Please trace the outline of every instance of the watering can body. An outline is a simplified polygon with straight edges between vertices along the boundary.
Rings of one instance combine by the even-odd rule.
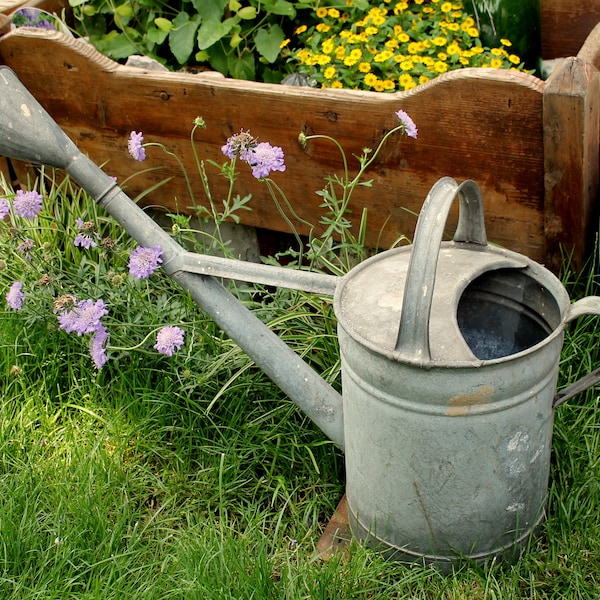
[[[351,527],[355,535],[400,560],[428,562],[447,570],[464,556],[481,563],[502,556],[518,557],[544,516],[552,436],[553,408],[565,323],[585,313],[600,314],[600,298],[590,297],[571,304],[562,284],[546,269],[525,257],[487,245],[481,198],[476,183],[443,178],[433,187],[420,213],[413,246],[387,251],[360,264],[343,278],[253,265],[186,252],[119,189],[115,182],[77,149],[7,67],[0,67],[0,154],[64,169],[142,245],[162,247],[163,268],[256,362],[346,454],[347,490]],[[212,275],[334,294],[342,364],[343,398],[240,303]],[[457,196],[460,202],[459,222],[453,242],[440,242],[449,207]]]

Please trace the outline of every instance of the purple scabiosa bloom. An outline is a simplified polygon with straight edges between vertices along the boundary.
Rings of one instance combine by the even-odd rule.
[[[286,167],[284,163],[284,154],[282,148],[277,146],[273,146],[267,142],[261,142],[255,147],[243,153],[240,157],[251,166],[253,176],[258,179],[268,177],[271,171],[285,171]]]
[[[91,333],[95,332],[102,327],[100,320],[104,315],[109,314],[102,299],[95,301],[88,299],[76,303],[74,307],[70,310],[62,312],[58,317],[60,328],[69,333],[75,332],[80,336],[87,333]]]
[[[42,209],[42,197],[37,191],[29,191],[25,192],[22,190],[18,190],[13,201],[13,208],[14,212],[17,216],[29,219],[33,219]]]
[[[2,220],[8,215],[10,211],[10,207],[8,203],[5,198],[0,198],[0,220]]]
[[[143,146],[144,137],[142,132],[138,132],[132,131],[130,134],[130,138],[128,142],[128,150],[130,154],[134,159],[138,161],[142,161],[146,159],[146,152]]]
[[[131,275],[139,279],[143,279],[152,275],[162,261],[160,257],[162,250],[160,246],[150,248],[138,246],[130,255],[129,262],[129,271]]]
[[[418,134],[418,130],[414,122],[410,116],[406,112],[402,110],[398,110],[395,114],[400,122],[401,124],[403,133],[409,137],[417,139]]]
[[[22,291],[22,282],[16,280],[11,286],[6,296],[6,302],[8,306],[14,310],[20,310],[22,306],[25,295]]]
[[[96,239],[100,239],[98,235],[95,231],[95,227],[94,223],[89,221],[85,222],[80,218],[76,218],[76,223],[77,227],[80,231],[75,238],[73,244],[77,247],[81,247],[87,249],[98,246],[97,245]]]
[[[160,353],[170,357],[177,350],[184,344],[184,331],[180,328],[176,326],[166,326],[158,331],[154,348]]]
[[[45,29],[56,30],[56,27],[53,21],[53,16],[43,10],[35,8],[29,8],[25,7],[18,10],[12,15],[11,20],[15,27],[19,27],[23,26],[41,28]]]
[[[243,154],[252,148],[256,147],[258,143],[256,138],[253,138],[248,131],[241,130],[239,133],[233,135],[228,138],[226,144],[221,147],[222,152],[229,158],[232,159],[239,154]]]
[[[90,341],[90,353],[97,369],[101,369],[108,359],[106,352],[106,346],[110,337],[108,332],[104,326],[100,325],[95,331]]]

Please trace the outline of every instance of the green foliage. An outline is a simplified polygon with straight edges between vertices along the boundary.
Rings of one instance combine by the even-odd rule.
[[[235,0],[180,0],[174,3],[161,0],[145,0],[119,3],[112,0],[69,0],[77,20],[78,31],[89,38],[99,51],[115,60],[121,60],[133,54],[141,54],[154,58],[171,69],[179,69],[184,66],[207,65],[225,75],[240,79],[271,81],[278,82],[285,74],[285,62],[281,57],[281,45],[300,15],[310,18],[310,8],[317,4],[318,0],[249,0],[242,2]]]

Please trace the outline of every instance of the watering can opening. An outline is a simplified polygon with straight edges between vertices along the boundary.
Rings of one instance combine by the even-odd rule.
[[[487,272],[474,279],[465,289],[458,303],[457,312],[458,326],[465,341],[475,356],[482,360],[494,360],[522,352],[544,341],[561,323],[561,311],[554,295],[543,285],[527,274],[527,270],[501,269]]]

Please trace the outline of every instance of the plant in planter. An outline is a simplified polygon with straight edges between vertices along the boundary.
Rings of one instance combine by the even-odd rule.
[[[117,61],[137,53],[154,58],[171,69],[201,65],[235,78],[278,83],[292,71],[299,71],[312,83],[327,87],[348,87],[379,91],[407,89],[448,70],[466,66],[480,66],[524,69],[520,59],[509,51],[511,42],[503,38],[498,48],[483,48],[474,19],[465,13],[462,2],[427,1],[423,0],[405,1],[333,0],[325,5],[318,0],[251,0],[245,5],[236,0],[181,0],[176,4],[165,5],[161,0],[145,0],[138,4],[126,2],[118,5],[110,0],[69,0],[77,20],[79,33],[86,35],[100,52]]]
[[[77,21],[78,32],[87,36],[99,51],[117,61],[133,54],[142,54],[155,59],[173,70],[196,65],[205,65],[228,76],[240,79],[279,82],[285,74],[280,56],[280,47],[286,36],[286,30],[292,29],[295,19],[310,20],[311,10],[319,0],[250,0],[242,3],[237,0],[180,0],[174,3],[166,3],[162,0],[144,0],[138,3],[124,2],[118,4],[110,0],[69,0]]]
[[[320,7],[316,11],[317,23],[309,27],[302,25],[296,29],[294,39],[296,49],[290,52],[291,60],[296,63],[297,70],[309,77],[322,87],[363,89],[373,91],[387,91],[408,90],[444,72],[463,67],[516,68],[523,70],[523,63],[517,55],[510,52],[511,41],[507,39],[500,39],[500,47],[488,48],[482,46],[475,21],[464,9],[462,2],[413,0],[415,1],[384,2],[366,9],[359,3],[349,3],[348,11],[342,12],[335,8]]]

